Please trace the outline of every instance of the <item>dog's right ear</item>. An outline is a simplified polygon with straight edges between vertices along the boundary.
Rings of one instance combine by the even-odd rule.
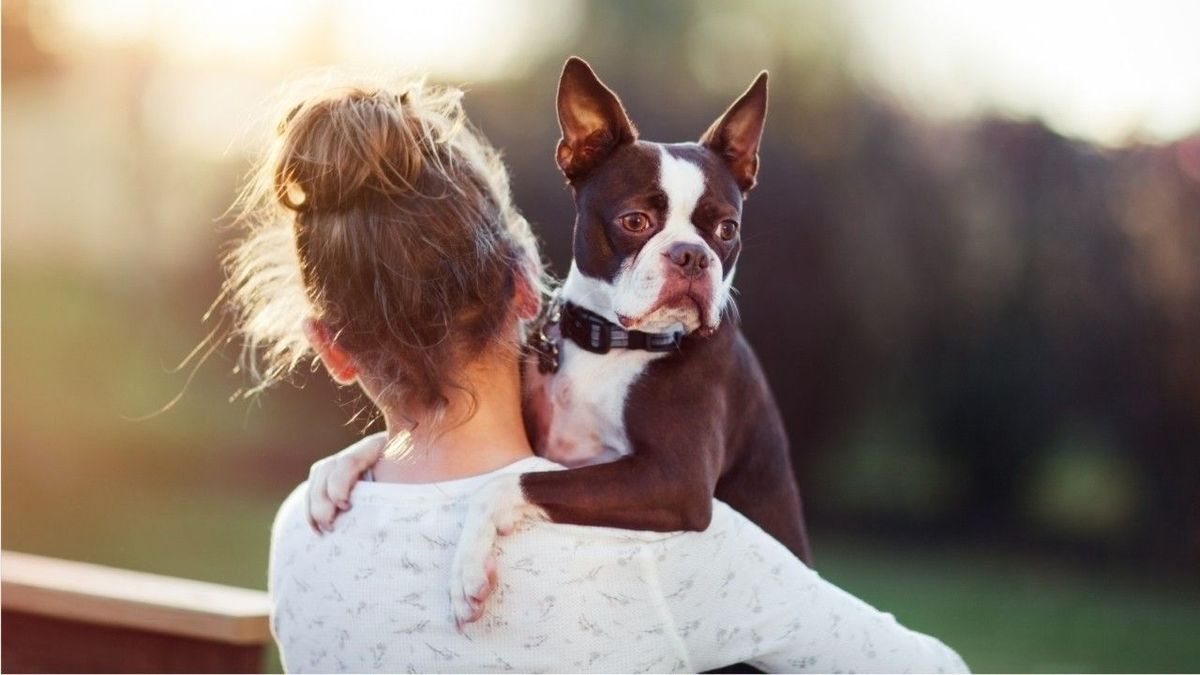
[[[744,196],[755,186],[759,162],[758,154],[767,107],[767,72],[763,71],[756,78],[749,88],[702,136],[700,143],[712,150],[723,159],[735,178]]]
[[[557,98],[558,117],[563,136],[559,142],[556,153],[557,164],[571,184],[581,178],[594,168],[620,145],[636,141],[637,133],[617,96],[602,83],[584,60],[573,56],[566,61],[560,80]]]

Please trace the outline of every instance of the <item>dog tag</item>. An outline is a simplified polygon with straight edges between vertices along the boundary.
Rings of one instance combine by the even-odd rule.
[[[558,345],[553,342],[547,341],[543,349],[539,350],[539,372],[546,374],[552,374],[557,372],[559,368],[559,352]]]
[[[557,343],[549,339],[543,330],[539,330],[529,337],[529,346],[537,353],[539,373],[548,374],[557,373],[559,366],[559,349]]]

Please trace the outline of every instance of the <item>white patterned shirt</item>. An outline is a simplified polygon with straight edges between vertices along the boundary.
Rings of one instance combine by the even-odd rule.
[[[306,523],[305,484],[297,488],[282,505],[273,527],[269,577],[273,631],[287,672],[696,672],[744,661],[770,672],[967,672],[962,659],[938,640],[911,630],[826,581],[752,523],[722,502],[714,502],[712,523],[704,533],[658,533],[534,522],[499,540],[498,586],[482,619],[457,633],[449,609],[447,578],[471,492],[496,474],[562,469],[542,458],[529,458],[482,476],[433,484],[359,483],[352,493],[353,509],[337,518],[334,532],[319,537]]]

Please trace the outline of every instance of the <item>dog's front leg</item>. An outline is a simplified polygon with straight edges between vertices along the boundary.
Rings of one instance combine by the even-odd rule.
[[[450,586],[450,607],[455,622],[461,631],[464,624],[481,618],[486,601],[495,588],[495,568],[494,547],[497,537],[509,534],[524,519],[543,519],[545,513],[525,499],[520,486],[521,474],[505,474],[492,479],[471,497],[464,525],[451,567]]]

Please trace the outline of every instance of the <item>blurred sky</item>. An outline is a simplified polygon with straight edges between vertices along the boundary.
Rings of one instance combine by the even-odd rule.
[[[1134,140],[1171,141],[1200,128],[1200,3],[1184,0],[975,0],[851,0],[827,6],[848,37],[846,55],[864,82],[931,116],[959,117],[990,113],[1040,118],[1059,132],[1111,146]],[[180,74],[202,68],[208,76],[189,83],[213,96],[228,96],[237,85],[211,87],[214,74],[237,72],[243,77],[277,79],[307,65],[326,62],[393,68],[398,64],[439,77],[472,81],[518,77],[537,57],[567,47],[581,29],[582,10],[573,0],[442,0],[437,2],[364,0],[45,0],[31,7],[38,34],[45,43],[61,51],[90,50],[97,46],[135,46],[151,49]],[[693,43],[695,65],[702,68],[711,53],[721,53],[721,33],[766,34],[775,16],[803,42],[804,26],[787,26],[796,13],[782,3],[766,1],[758,12],[738,12],[738,5],[717,2]],[[175,137],[203,153],[226,147],[244,110],[234,95],[226,117]],[[206,94],[171,91],[167,97],[192,103]],[[166,109],[161,123],[169,126],[177,111]],[[630,58],[639,58],[640,45],[630,44]],[[742,53],[738,60],[753,61],[755,55]]]
[[[854,42],[863,77],[895,93],[903,102],[933,115],[968,116],[991,112],[1040,118],[1061,133],[1111,145],[1141,138],[1162,143],[1193,133],[1200,125],[1200,3],[1189,0],[854,0],[847,4],[859,39]]]

